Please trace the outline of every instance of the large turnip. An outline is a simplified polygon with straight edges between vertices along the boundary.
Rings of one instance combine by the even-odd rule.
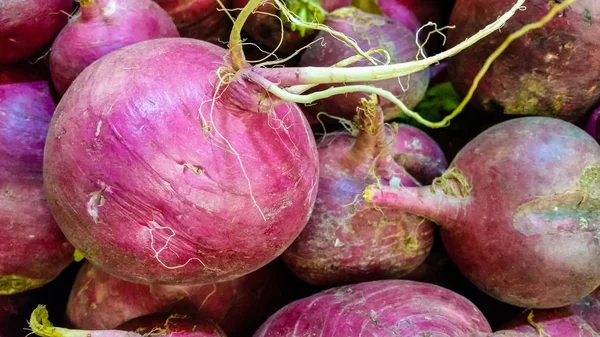
[[[579,0],[542,28],[527,34],[513,43],[495,62],[481,82],[472,101],[484,110],[512,115],[535,115],[555,117],[570,121],[574,121],[583,116],[600,98],[600,39],[600,2],[593,0]],[[518,13],[498,32],[491,37],[449,60],[448,67],[450,78],[459,92],[465,94],[471,85],[474,78],[486,59],[507,37],[525,24],[538,20],[553,6],[561,2],[552,0],[530,0],[526,5],[526,9]],[[483,27],[486,21],[497,16],[513,4],[514,0],[457,0],[449,23],[457,27],[448,32],[450,46],[457,44]]]
[[[81,2],[81,6],[69,22],[60,32],[52,44],[50,55],[50,69],[54,86],[60,94],[64,93],[71,83],[83,69],[101,57],[122,47],[142,41],[162,37],[179,37],[178,33],[174,23],[164,10],[150,0],[88,0]]]
[[[181,36],[186,37],[199,39],[221,45],[226,42],[231,31],[232,23],[225,11],[216,0],[153,0],[157,3],[171,16]],[[230,0],[220,1],[228,8]]]
[[[446,172],[429,187],[369,187],[365,192],[365,199],[376,204],[414,213],[433,220],[441,226],[442,239],[450,257],[465,276],[486,293],[509,304],[533,308],[550,308],[564,306],[578,301],[600,285],[600,194],[600,146],[584,131],[568,122],[546,117],[524,117],[503,122],[488,129],[476,137],[459,152]]]
[[[254,335],[254,337],[282,337],[307,336],[336,337],[340,336],[419,337],[427,336],[444,337],[463,337],[476,332],[491,332],[489,325],[479,310],[465,298],[447,289],[429,284],[404,280],[384,280],[367,282],[329,289],[303,299],[290,303],[268,319]]]
[[[67,23],[68,16],[72,10],[73,0],[1,0],[0,5],[0,64],[16,63],[27,59],[33,56],[44,47],[49,44],[62,27]]]
[[[375,101],[365,101],[359,112],[357,125],[358,133],[356,137],[348,132],[329,133],[319,141],[319,154],[320,170],[319,187],[315,208],[305,229],[283,255],[284,260],[297,276],[312,284],[323,286],[340,285],[384,278],[399,278],[416,269],[426,258],[432,246],[434,226],[431,222],[414,215],[393,210],[386,212],[358,204],[356,199],[367,185],[382,180],[386,182],[396,180],[404,186],[418,186],[419,184],[395,158],[407,163],[412,172],[422,173],[429,162],[445,162],[443,156],[436,158],[422,156],[429,160],[420,160],[419,153],[412,153],[407,147],[423,150],[430,143],[436,144],[423,132],[410,126],[396,126],[387,134],[383,122],[383,113]],[[446,167],[442,167],[437,170],[438,176]],[[432,152],[440,152],[439,147]]]
[[[250,67],[243,56],[240,27],[261,0],[252,0],[239,15],[231,35],[229,51],[208,42],[184,38],[162,38],[145,41],[119,49],[94,62],[77,77],[60,101],[48,132],[44,165],[44,180],[51,210],[65,236],[92,264],[117,277],[137,283],[213,283],[231,280],[256,270],[281,254],[301,232],[309,218],[315,199],[318,180],[317,146],[305,118],[295,102],[307,103],[320,97],[304,96],[280,88],[295,85],[352,82],[398,77],[421,70],[475,43],[511,17],[522,1],[478,35],[444,54],[417,62],[376,67],[339,68],[319,67],[282,69]],[[333,94],[370,90],[374,87],[353,86],[337,89]],[[399,100],[382,91],[383,96],[401,105]]]
[[[80,270],[69,297],[66,314],[69,325],[75,328],[90,330],[113,329],[124,322],[137,317],[159,312],[174,312],[182,314],[198,315],[215,320],[227,333],[229,337],[244,336],[250,331],[254,331],[270,315],[296,297],[290,289],[299,287],[282,262],[277,260],[255,272],[232,281],[206,285],[173,286],[169,285],[147,285],[131,283],[109,275],[87,263]]]
[[[346,7],[329,13],[324,23],[333,29],[355,40],[362,50],[377,49],[385,49],[389,54],[392,63],[414,60],[418,53],[418,47],[415,42],[415,34],[402,25],[380,15],[367,13],[352,7]],[[299,61],[301,66],[330,66],[342,60],[355,55],[356,51],[339,39],[324,31],[317,34],[316,39],[323,39],[323,41],[306,50]],[[393,78],[376,82],[372,84],[386,89],[402,100],[408,108],[413,108],[423,98],[429,82],[429,68],[411,75],[409,79],[405,77],[400,79]],[[366,94],[357,92],[352,94],[328,97],[305,107],[314,117],[321,112],[348,119],[352,119],[361,100]],[[384,110],[386,121],[398,117],[401,111],[396,105],[385,99],[380,103]],[[366,66],[370,64],[368,60],[363,60],[351,66]],[[312,90],[322,90],[332,85],[321,85]]]
[[[43,151],[49,124],[55,108],[54,101],[50,95],[48,82],[38,81],[7,84],[0,85],[0,295],[17,293],[40,287],[53,279],[72,262],[73,247],[69,244],[55,222],[49,210],[44,193],[42,174]]]

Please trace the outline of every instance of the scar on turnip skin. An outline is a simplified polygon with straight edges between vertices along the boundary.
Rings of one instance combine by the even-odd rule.
[[[206,266],[203,261],[196,257],[190,258],[184,263],[179,265],[171,266],[162,261],[159,255],[166,249],[168,249],[169,242],[176,236],[175,232],[172,228],[165,226],[161,226],[155,221],[149,221],[148,223],[149,227],[146,229],[150,231],[151,248],[157,261],[164,267],[168,269],[177,269],[182,268],[194,260],[200,262],[205,268]],[[154,231],[158,230],[166,230],[171,231],[169,235],[166,239],[164,244],[161,248],[157,250],[155,246],[155,240]],[[179,255],[172,250],[171,250],[175,255]],[[151,228],[150,226],[155,226]]]
[[[99,208],[103,206],[105,202],[104,192],[111,189],[107,186],[101,189],[101,190],[90,193],[90,197],[87,204],[87,210],[88,214],[93,218],[94,223],[98,223],[99,213]]]

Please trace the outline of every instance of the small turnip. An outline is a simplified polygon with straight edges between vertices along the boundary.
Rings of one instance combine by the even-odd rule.
[[[441,152],[438,148],[426,149],[423,143],[434,143],[424,132],[409,126],[395,126],[386,131],[383,122],[383,113],[376,100],[363,101],[363,106],[358,113],[357,123],[358,134],[355,138],[350,132],[329,133],[319,141],[320,179],[315,208],[305,229],[283,255],[284,260],[297,276],[311,284],[322,286],[331,286],[387,278],[401,278],[419,266],[427,256],[433,243],[433,224],[420,217],[397,211],[383,212],[379,209],[360,205],[357,199],[366,186],[381,180],[387,182],[395,180],[404,186],[418,186],[419,184],[395,158],[409,166],[412,171],[427,179],[429,159],[437,164],[445,163],[443,156],[436,158],[410,152],[415,148],[436,156]],[[431,179],[442,173],[445,168],[437,166],[431,170],[438,172]]]
[[[467,144],[456,156],[447,171],[430,186],[410,187],[370,186],[365,192],[365,199],[377,205],[414,213],[432,220],[441,225],[441,236],[449,256],[465,276],[484,292],[506,303],[529,308],[554,308],[571,304],[581,299],[600,285],[600,194],[600,146],[584,131],[571,123],[548,117],[523,117],[503,122],[484,131]]]
[[[361,49],[365,50],[374,49],[383,49],[388,52],[392,63],[414,60],[418,53],[418,47],[415,42],[415,34],[402,25],[382,16],[364,12],[353,7],[346,7],[334,11],[328,14],[324,24],[341,33],[355,40]],[[323,41],[306,50],[300,60],[300,66],[331,66],[340,61],[356,54],[353,49],[337,38],[324,31],[317,34],[316,39],[323,39]],[[429,69],[410,75],[410,82],[406,77],[398,79],[394,78],[371,83],[378,87],[388,90],[401,99],[407,107],[412,108],[423,98],[429,82]],[[320,100],[305,107],[314,117],[321,112],[351,120],[356,112],[356,107],[360,105],[361,98],[367,98],[368,94],[356,92],[351,94],[334,96]],[[400,110],[396,105],[385,99],[381,99],[381,105],[384,111],[386,121],[398,117]],[[369,61],[363,60],[353,64],[352,67],[366,66],[370,65]],[[331,87],[331,85],[319,85],[312,90],[316,91]]]
[[[281,261],[277,260],[255,272],[234,280],[215,284],[182,286],[172,285],[154,285],[136,284],[122,280],[105,273],[86,262],[79,272],[71,291],[66,312],[67,321],[72,328],[91,330],[113,329],[125,322],[134,318],[160,312],[172,312],[209,318],[218,323],[230,337],[245,336],[247,332],[256,330],[260,324],[279,308],[297,297],[290,290],[297,287],[297,283]]]
[[[151,0],[87,0],[81,2],[81,6],[69,22],[60,32],[52,44],[49,61],[51,74],[53,83],[58,93],[62,95],[82,70],[101,57],[113,51],[128,45],[155,38],[179,36],[175,25],[167,13]]]
[[[73,0],[45,0],[41,1],[21,0],[4,0],[0,2],[0,44],[2,51],[0,54],[0,64],[16,63],[27,59],[33,56],[46,46],[50,44],[52,40],[59,31],[67,22],[68,16],[72,10]]]
[[[73,249],[60,230],[50,212],[44,192],[42,176],[43,151],[50,120],[54,112],[55,105],[49,91],[49,83],[45,81],[6,84],[0,85],[0,295],[18,293],[37,288],[51,281],[72,262]]]

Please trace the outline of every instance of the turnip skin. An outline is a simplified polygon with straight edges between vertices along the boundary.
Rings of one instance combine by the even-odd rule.
[[[479,85],[472,102],[486,111],[511,115],[538,115],[558,118],[573,122],[583,116],[600,98],[600,89],[597,85],[600,81],[600,43],[597,38],[600,34],[600,3],[593,0],[582,0],[575,3],[541,29],[529,33],[512,43],[493,65]],[[538,20],[550,10],[550,6],[555,1],[533,0],[526,5],[526,10],[515,14],[498,33],[480,42],[448,60],[448,69],[451,80],[458,91],[464,95],[486,59],[505,39],[508,35],[524,25]],[[513,4],[511,0],[497,1],[457,0],[450,19],[450,24],[457,27],[448,32],[448,46],[450,47],[460,42],[484,26],[488,19],[494,17]]]
[[[368,335],[383,337],[401,336],[406,337],[419,337],[429,334],[436,337],[454,337],[465,336],[479,332],[492,332],[485,318],[473,304],[463,297],[447,289],[429,284],[404,280],[383,280],[355,284],[326,290],[306,298],[290,303],[268,319],[253,337],[283,337],[319,335],[323,337]]]
[[[339,9],[328,14],[324,24],[356,41],[360,48],[366,51],[372,48],[377,49],[385,49],[390,55],[391,63],[415,60],[418,52],[414,33],[405,27],[383,16],[367,13],[353,7],[347,7]],[[322,42],[306,50],[301,57],[300,66],[304,67],[317,66],[330,66],[346,58],[356,55],[356,51],[327,32],[319,32],[315,39],[324,38]],[[399,80],[395,78],[368,83],[390,91],[400,98],[407,107],[412,108],[424,97],[429,82],[430,72],[428,68],[410,76],[410,83],[405,76]],[[359,92],[343,95],[338,95],[323,99],[305,107],[314,117],[321,112],[351,120],[356,115],[356,107],[360,105],[361,98],[367,98],[368,94]],[[382,99],[381,103],[385,116],[385,120],[390,120],[397,117],[400,113],[399,108],[388,100]],[[343,84],[330,85],[324,84],[316,87],[311,91],[323,90],[331,87],[338,87]],[[366,60],[362,60],[351,65],[351,67],[366,66],[372,65]],[[409,89],[404,92],[402,87]],[[381,59],[380,55],[375,57]]]
[[[431,219],[441,226],[442,239],[450,257],[465,276],[487,294],[509,304],[531,308],[554,308],[569,305],[583,298],[600,285],[600,244],[597,239],[600,215],[598,188],[600,167],[600,146],[584,131],[568,122],[546,117],[523,117],[504,122],[490,128],[476,137],[457,154],[448,171],[434,186],[396,189],[384,188],[367,191],[371,196],[367,198],[377,204],[411,212]]]
[[[154,38],[179,36],[174,23],[164,10],[150,0],[92,0],[86,2],[74,15],[67,25],[60,31],[52,45],[49,58],[52,81],[58,93],[62,95],[77,76],[88,66],[101,57],[113,51],[128,45]]]
[[[149,333],[172,337],[227,337],[218,325],[211,321],[198,317],[194,317],[186,315],[157,313],[156,314],[140,317],[127,322],[119,326],[118,329],[128,331],[133,331],[145,336]]]
[[[2,46],[2,51],[0,54],[0,64],[8,64],[20,62],[32,57],[48,44],[65,24],[72,9],[73,1],[69,0],[3,0],[0,4],[0,46]]]
[[[282,306],[297,297],[290,296],[290,287],[295,287],[297,282],[292,282],[293,278],[281,261],[277,260],[254,272],[231,281],[207,285],[152,285],[136,284],[122,280],[105,273],[86,262],[79,272],[72,289],[67,306],[66,316],[69,326],[80,329],[93,330],[113,329],[127,321],[158,312],[168,312],[209,318],[219,324],[229,337],[246,336],[248,331],[255,331],[264,320]]]
[[[190,1],[182,0],[153,0],[157,3],[172,17],[181,36],[191,38],[199,39],[223,46],[223,43],[227,41],[231,30],[232,22],[216,0],[194,0]],[[227,7],[229,7],[230,1],[220,1]]]
[[[67,91],[58,106],[49,131],[44,167],[45,183],[50,205],[57,222],[69,240],[92,263],[112,275],[137,283],[185,284],[224,282],[255,271],[280,255],[304,228],[315,200],[318,171],[316,144],[307,122],[296,104],[261,100],[259,87],[238,76],[230,83],[226,92],[217,99],[211,115],[211,102],[218,80],[216,72],[225,62],[227,51],[208,42],[184,38],[161,38],[142,42],[117,50],[86,68]]]
[[[54,279],[65,268],[72,262],[73,248],[61,232],[50,212],[44,192],[42,177],[43,152],[48,128],[55,106],[49,90],[49,83],[45,81],[6,84],[0,85],[0,192],[0,267],[0,295],[18,293],[40,287]]]

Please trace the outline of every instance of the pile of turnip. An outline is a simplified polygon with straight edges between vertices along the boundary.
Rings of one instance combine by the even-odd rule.
[[[393,336],[412,337],[600,337],[600,138],[598,130],[600,5],[591,0],[454,0],[189,0],[5,0],[0,5],[0,337],[113,337],[170,336],[193,337]]]

